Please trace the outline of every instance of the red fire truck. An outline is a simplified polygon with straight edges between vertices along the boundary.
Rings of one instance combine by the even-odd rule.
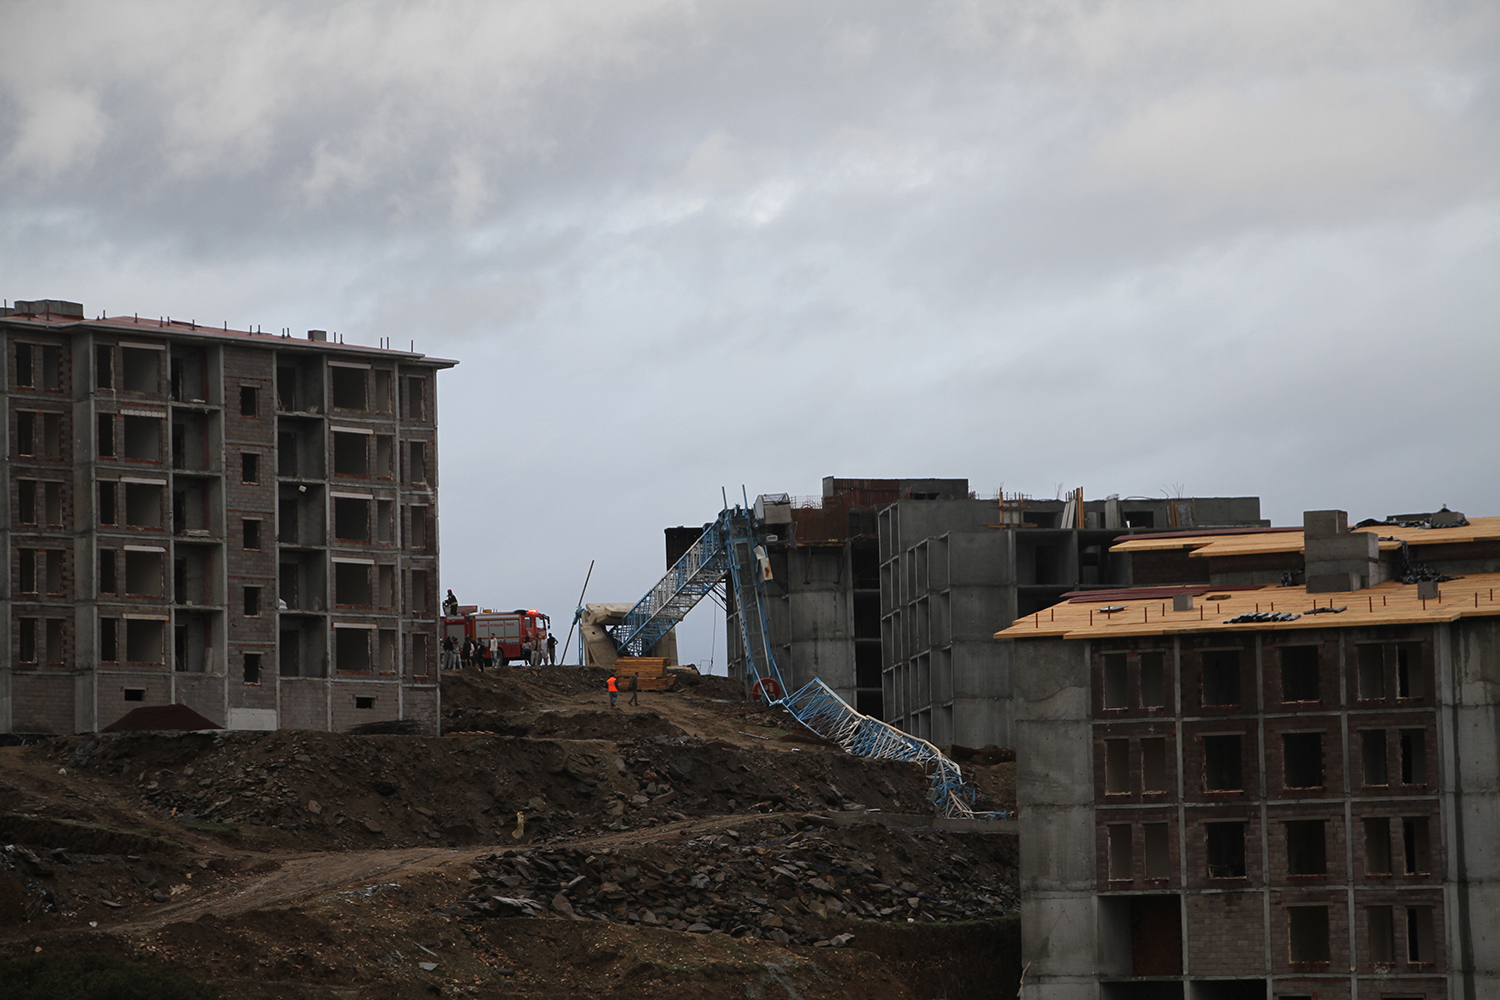
[[[479,609],[477,605],[461,606],[457,608],[458,614],[442,618],[443,636],[453,638],[459,645],[467,638],[498,641],[495,647],[498,666],[522,657],[521,645],[528,640],[545,653],[545,641],[550,631],[550,620],[548,616],[534,609],[521,609],[505,612]]]

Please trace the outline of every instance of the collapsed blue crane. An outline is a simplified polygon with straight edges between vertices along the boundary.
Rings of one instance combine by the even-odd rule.
[[[911,761],[921,764],[931,780],[930,799],[938,816],[973,817],[974,791],[964,784],[960,768],[932,744],[856,710],[817,677],[790,694],[777,664],[767,634],[765,581],[771,577],[760,526],[751,510],[737,505],[723,510],[688,550],[609,633],[620,653],[639,657],[668,633],[709,591],[726,578],[738,617],[748,685],[752,695],[768,704],[782,706],[812,732],[841,746],[847,753],[868,758]]]

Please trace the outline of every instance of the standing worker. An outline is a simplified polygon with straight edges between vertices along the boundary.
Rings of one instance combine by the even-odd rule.
[[[632,706],[638,705],[639,682],[639,673],[633,675],[630,684],[630,688],[632,696],[628,704]]]
[[[549,632],[546,641],[547,661],[549,665],[555,665],[556,661],[555,657],[556,653],[557,641],[555,635]]]
[[[616,707],[616,702],[618,695],[618,691],[617,678],[613,672],[607,679],[607,686],[609,694],[609,702],[612,709]]]
[[[445,614],[451,617],[457,617],[458,611],[459,603],[451,588],[449,588],[443,603]]]

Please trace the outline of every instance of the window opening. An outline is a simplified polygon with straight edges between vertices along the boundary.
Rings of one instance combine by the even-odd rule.
[[[371,672],[370,630],[366,629],[335,627],[335,646],[336,668],[339,673],[350,673],[367,674]]]
[[[395,502],[390,500],[377,500],[377,540],[382,543],[391,544],[395,542]]]
[[[359,710],[364,710],[373,709],[375,698],[372,696],[355,696],[355,708]]]
[[[1238,791],[1243,789],[1242,770],[1241,735],[1217,735],[1203,737],[1205,765],[1205,788],[1211,791]]]
[[[1408,961],[1413,964],[1425,964],[1434,962],[1434,935],[1432,907],[1406,907]]]
[[[33,345],[25,343],[16,343],[15,351],[16,384],[20,387],[34,387],[35,383],[33,364]]]
[[[1235,650],[1205,651],[1202,655],[1203,701],[1204,706],[1236,706],[1240,704],[1240,650]]]
[[[18,490],[17,518],[19,523],[25,525],[33,525],[37,522],[36,509],[36,492],[39,485],[37,481],[25,479],[17,480]]]
[[[38,550],[23,548],[18,550],[18,591],[23,594],[37,594],[37,574]]]
[[[1288,874],[1295,876],[1322,876],[1327,874],[1325,820],[1299,820],[1285,822]]]
[[[159,351],[122,347],[123,388],[127,391],[150,394],[159,393]]]
[[[426,676],[431,674],[431,664],[429,658],[429,650],[428,635],[419,633],[415,633],[410,636],[411,658],[411,673],[415,676]]]
[[[375,463],[374,474],[379,477],[389,479],[394,477],[394,438],[389,435],[375,435]]]
[[[44,551],[46,592],[50,596],[64,595],[63,570],[65,552],[58,550]]]
[[[1245,859],[1245,822],[1214,822],[1204,824],[1209,878],[1242,878],[1246,876]]]
[[[374,397],[372,403],[372,408],[379,412],[390,413],[392,404],[392,374],[391,370],[374,369]]]
[[[333,406],[338,409],[362,411],[367,409],[366,369],[339,366],[330,366]]]
[[[126,658],[130,663],[159,664],[164,662],[165,645],[164,632],[164,623],[158,620],[126,619]]]
[[[1142,652],[1139,657],[1141,702],[1143,708],[1153,708],[1165,706],[1164,655],[1161,651]]]
[[[113,359],[112,348],[108,345],[95,345],[95,381],[97,389],[109,389],[113,387]]]
[[[1400,731],[1401,771],[1402,783],[1408,785],[1422,785],[1426,783],[1425,750],[1424,731],[1419,729],[1405,729]]]
[[[1104,742],[1106,762],[1105,787],[1106,794],[1123,794],[1131,791],[1129,775],[1129,739],[1106,739]]]
[[[114,457],[115,453],[114,428],[114,415],[105,413],[97,414],[96,427],[96,443],[98,456],[102,458]]]
[[[367,435],[342,432],[333,432],[333,462],[335,475],[365,477],[369,475]]]
[[[35,663],[37,659],[37,636],[39,619],[31,618],[19,618],[17,622],[18,644],[18,660],[23,663]]]
[[[1128,881],[1133,879],[1132,829],[1131,825],[1108,825],[1106,829],[1108,845],[1108,879],[1112,881]]]
[[[383,629],[378,632],[378,641],[377,662],[379,671],[383,674],[394,674],[396,669],[396,639],[397,633],[393,630]]]
[[[126,525],[131,527],[162,528],[162,515],[161,504],[163,489],[159,485],[144,483],[125,483],[125,517]]]
[[[1163,792],[1168,790],[1167,749],[1167,740],[1163,737],[1155,737],[1141,739],[1143,790],[1147,792]]]
[[[1421,644],[1416,643],[1403,643],[1396,646],[1398,699],[1422,700],[1424,693]]]
[[[385,608],[395,607],[395,567],[391,565],[379,565],[377,569],[378,602],[380,607]]]
[[[334,523],[335,537],[340,540],[369,542],[369,501],[362,498],[334,497]]]
[[[135,688],[125,688],[122,693],[124,701],[131,702],[139,702],[144,700],[145,693],[145,689]]]
[[[1419,875],[1428,874],[1431,870],[1431,856],[1429,834],[1429,822],[1427,817],[1403,818],[1402,823],[1404,863],[1404,873],[1410,875]]]
[[[1358,695],[1361,700],[1380,700],[1385,699],[1384,646],[1372,644],[1357,646],[1358,676]]]
[[[32,411],[21,410],[16,412],[16,455],[29,457],[35,455],[36,421],[37,414]]]
[[[110,482],[100,482],[99,487],[99,513],[100,523],[108,525],[117,523],[116,501],[117,491],[116,483]]]
[[[124,458],[131,460],[146,461],[160,461],[160,443],[162,420],[152,417],[132,416],[128,415],[123,417]]]
[[[340,562],[334,562],[334,575],[335,603],[342,606],[369,607],[372,603],[370,580],[370,567],[365,564]]]
[[[1391,874],[1391,866],[1390,819],[1385,817],[1364,818],[1366,874]]]
[[[420,506],[413,505],[410,509],[411,534],[410,549],[425,549],[429,547],[429,538],[428,507],[424,505]]]
[[[406,411],[404,415],[408,420],[419,421],[424,419],[423,392],[423,381],[421,377],[410,376],[405,379],[406,387],[406,397],[405,401]]]
[[[1127,678],[1127,658],[1125,653],[1109,653],[1103,655],[1103,708],[1108,709],[1123,709],[1128,707]]]
[[[246,652],[243,658],[243,682],[247,684],[260,684],[261,660],[262,653],[257,652]]]
[[[64,622],[60,619],[47,619],[46,624],[47,661],[49,665],[62,665],[65,661],[64,638]]]
[[[425,459],[426,449],[425,442],[417,441],[410,441],[409,446],[409,472],[408,481],[412,483],[425,483],[427,479],[426,463]]]
[[[244,519],[242,522],[243,548],[247,550],[257,550],[261,548],[260,537],[261,521],[257,519]]]
[[[1282,646],[1280,653],[1282,696],[1284,702],[1315,702],[1319,700],[1319,646]]]
[[[101,595],[113,595],[117,594],[116,571],[116,549],[100,549],[98,557],[99,561],[99,588]]]
[[[428,585],[429,573],[425,570],[413,570],[411,574],[411,592],[409,596],[412,613],[425,615],[429,612]]]
[[[50,459],[59,459],[63,457],[62,444],[62,418],[60,414],[54,413],[45,413],[43,417],[43,457]]]
[[[1324,785],[1324,771],[1322,755],[1322,733],[1285,733],[1283,737],[1284,773],[1285,785],[1289,788],[1318,788]]]
[[[1389,778],[1387,766],[1387,732],[1383,730],[1364,730],[1361,735],[1363,782],[1364,786],[1385,786],[1389,784]]]
[[[1292,964],[1314,964],[1330,962],[1330,944],[1328,906],[1294,906],[1288,908],[1289,942],[1289,959]]]
[[[61,527],[63,523],[63,511],[62,496],[63,484],[58,482],[44,482],[42,485],[46,522],[49,527]]]
[[[1395,944],[1393,908],[1389,906],[1370,906],[1366,911],[1369,958],[1372,964],[1390,964],[1395,962]]]
[[[1170,877],[1170,854],[1168,828],[1168,823],[1147,823],[1143,825],[1145,853],[1144,875],[1148,879],[1166,879]]]
[[[61,364],[61,357],[59,348],[54,345],[46,345],[41,348],[42,358],[42,387],[47,390],[58,390],[60,386]]]
[[[125,585],[127,595],[163,597],[164,582],[163,577],[163,554],[159,552],[125,550]]]
[[[99,621],[100,647],[100,658],[102,662],[115,663],[118,659],[118,620],[111,618],[104,618]]]
[[[240,386],[240,415],[247,417],[254,418],[258,416],[258,388],[253,386]]]
[[[258,455],[254,453],[242,453],[242,483],[249,484],[258,483]]]
[[[244,613],[246,617],[258,617],[260,613],[261,587],[243,587],[243,601]]]

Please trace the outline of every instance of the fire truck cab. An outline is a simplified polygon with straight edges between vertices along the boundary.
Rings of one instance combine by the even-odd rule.
[[[529,639],[535,648],[543,648],[550,629],[550,620],[548,616],[534,609],[521,609],[505,612],[498,612],[471,606],[458,606],[458,615],[442,617],[443,636],[453,638],[459,645],[467,638],[487,641],[493,640],[497,665],[503,665],[522,656],[521,645]]]

